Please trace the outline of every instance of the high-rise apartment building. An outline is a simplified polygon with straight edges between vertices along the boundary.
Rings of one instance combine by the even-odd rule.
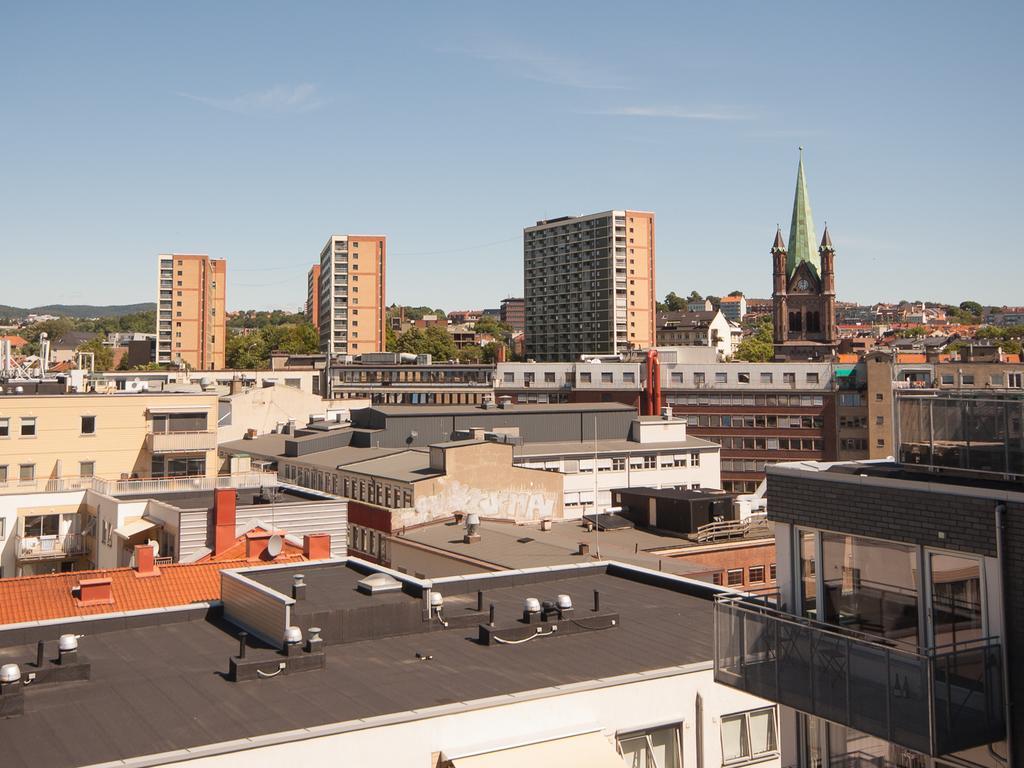
[[[319,329],[319,296],[320,264],[316,263],[310,269],[307,276],[307,296],[305,308],[305,313],[307,318],[315,328]]]
[[[655,342],[655,254],[653,213],[624,210],[614,210],[589,215],[538,221],[536,225],[524,229],[525,334],[527,357],[542,361],[573,360],[584,354],[612,354],[653,346]]]
[[[364,235],[334,235],[329,238],[320,255],[318,314],[321,352],[330,355],[354,355],[385,350],[385,327],[386,238],[382,236]]]
[[[158,256],[158,298],[156,363],[184,364],[193,368],[207,370],[225,368],[226,326],[226,260],[212,259],[204,254],[166,254]]]
[[[525,300],[522,298],[504,298],[501,302],[499,318],[501,322],[505,323],[511,327],[514,331],[520,331],[524,329],[525,325]]]

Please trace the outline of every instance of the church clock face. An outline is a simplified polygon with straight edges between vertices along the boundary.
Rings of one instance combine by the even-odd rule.
[[[809,283],[807,279],[800,279],[797,286],[801,290],[806,291],[809,287]]]

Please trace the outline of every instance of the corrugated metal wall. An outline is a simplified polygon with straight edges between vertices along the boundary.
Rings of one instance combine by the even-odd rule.
[[[305,534],[324,533],[331,535],[331,554],[335,557],[346,557],[348,527],[347,500],[289,503],[282,504],[250,506],[237,509],[238,536],[245,532],[251,522],[258,519],[283,531],[292,536],[300,538]]]
[[[239,626],[269,642],[280,646],[283,640],[283,633],[288,624],[288,608],[291,598],[267,590],[237,574],[221,572],[221,597],[225,618]]]
[[[335,557],[347,557],[347,537],[348,533],[347,500],[333,500],[320,502],[301,502],[239,507],[237,511],[237,535],[242,535],[256,519],[299,538],[306,534],[325,533],[331,535],[331,554]],[[212,524],[212,510],[183,510],[180,515],[179,556],[183,558],[199,549],[212,546],[207,534]]]

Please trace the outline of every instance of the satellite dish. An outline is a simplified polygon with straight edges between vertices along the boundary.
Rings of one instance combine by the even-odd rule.
[[[154,558],[159,556],[160,550],[159,542],[155,540],[149,539],[146,544],[152,546],[153,550]]]
[[[269,538],[266,551],[271,558],[277,557],[281,552],[283,548],[283,539],[279,534],[274,534]]]

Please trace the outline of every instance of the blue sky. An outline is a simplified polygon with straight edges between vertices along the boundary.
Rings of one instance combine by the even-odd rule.
[[[540,218],[621,208],[656,211],[658,290],[723,294],[736,288],[756,297],[770,295],[770,246],[777,221],[787,230],[801,143],[818,233],[827,219],[836,248],[839,298],[862,301],[908,298],[1024,304],[1020,239],[1024,57],[1019,41],[1024,4],[979,2],[773,3],[722,2],[613,3],[131,3],[7,4],[0,20],[0,304],[115,303],[153,300],[155,255],[166,251],[203,252],[228,259],[228,307],[298,307],[304,300],[306,271],[331,232],[382,233],[389,237],[389,301],[455,308],[496,306],[502,296],[521,295],[521,229]]]

